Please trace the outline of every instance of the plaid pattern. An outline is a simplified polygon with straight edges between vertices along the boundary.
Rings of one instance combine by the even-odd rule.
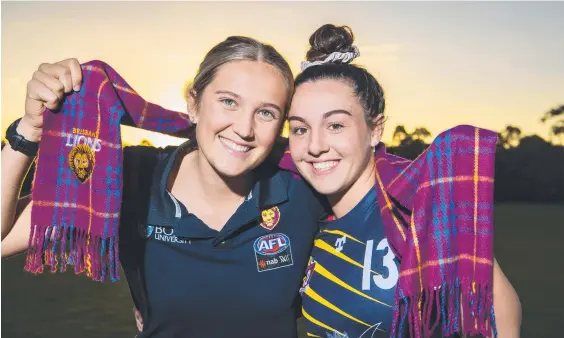
[[[417,159],[411,161],[387,153],[384,144],[376,149],[376,188],[386,236],[393,251],[400,261],[400,277],[396,291],[393,322],[390,337],[431,337],[438,327],[444,337],[458,334],[491,336],[492,332],[496,335],[493,304],[493,226],[494,164],[497,133],[467,125],[461,125],[441,133]],[[285,156],[279,164],[281,168],[298,173],[289,155]]]
[[[32,273],[42,273],[44,266],[50,266],[52,272],[65,271],[67,264],[73,265],[77,274],[83,273],[97,281],[104,281],[108,274],[113,281],[119,280],[118,251],[118,226],[121,208],[122,188],[122,143],[120,135],[121,124],[177,136],[187,136],[193,131],[187,115],[166,109],[143,100],[114,69],[100,61],[91,61],[82,65],[83,79],[81,90],[66,97],[59,112],[45,112],[42,141],[37,158],[37,168],[33,183],[32,198],[31,233],[25,269]],[[86,169],[90,176],[83,184],[69,162],[75,143],[86,143],[92,157],[88,162],[91,167]],[[80,163],[84,150],[74,163],[85,166],[87,162]]]
[[[429,336],[439,324],[444,337],[457,333],[490,336],[495,327],[493,304],[493,227],[494,164],[497,134],[487,130],[465,125],[450,129],[438,135],[425,152],[412,162],[386,155],[384,147],[378,150],[376,164],[378,194],[382,217],[387,225],[385,230],[394,251],[400,260],[400,277],[396,298],[393,336],[405,337],[405,320],[409,323],[409,337]],[[435,323],[431,323],[431,312],[434,306],[439,315]]]

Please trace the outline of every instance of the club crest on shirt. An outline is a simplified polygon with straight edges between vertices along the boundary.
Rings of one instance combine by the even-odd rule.
[[[71,170],[75,175],[81,183],[85,183],[92,175],[95,163],[95,157],[93,152],[91,148],[86,144],[78,144],[73,147],[69,153],[68,158],[68,164]]]
[[[281,233],[277,233],[275,234],[270,234],[262,236],[256,239],[253,245],[253,247],[257,264],[257,270],[260,272],[276,269],[293,265],[293,260],[290,241],[289,237]]]
[[[261,213],[262,222],[260,224],[262,227],[268,230],[272,230],[275,228],[278,223],[280,219],[280,212],[279,208],[276,206],[266,210],[263,210]]]

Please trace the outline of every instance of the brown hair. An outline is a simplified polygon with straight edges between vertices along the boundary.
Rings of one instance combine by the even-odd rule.
[[[328,79],[342,80],[349,83],[363,108],[365,113],[365,120],[370,125],[379,115],[383,116],[385,108],[385,101],[383,89],[374,76],[365,69],[356,65],[335,60],[330,62],[325,63],[308,67],[302,73],[298,75],[295,81],[295,87],[307,82]],[[311,47],[306,56],[307,61],[320,61],[324,59],[334,52],[339,52],[344,53],[353,51],[354,36],[352,30],[347,26],[337,26],[330,24],[325,24],[316,30],[310,37],[309,42]]]

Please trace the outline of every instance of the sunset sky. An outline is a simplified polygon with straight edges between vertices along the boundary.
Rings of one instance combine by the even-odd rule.
[[[23,113],[26,84],[39,64],[75,57],[82,62],[94,59],[103,60],[116,69],[137,92],[150,101],[172,109],[184,111],[183,85],[193,77],[205,53],[214,45],[230,35],[248,35],[272,44],[288,59],[296,74],[307,49],[309,35],[323,23],[346,24],[353,29],[361,55],[355,62],[366,66],[382,84],[386,93],[388,122],[384,140],[389,143],[394,126],[402,123],[409,129],[425,125],[434,135],[454,125],[467,123],[499,131],[509,123],[521,127],[525,135],[534,133],[547,137],[548,127],[539,122],[541,114],[564,101],[564,2],[432,2],[307,2],[119,2],[57,2],[6,2],[2,1],[2,130]],[[128,128],[123,139],[133,144],[146,137],[157,145],[178,144],[179,140]]]

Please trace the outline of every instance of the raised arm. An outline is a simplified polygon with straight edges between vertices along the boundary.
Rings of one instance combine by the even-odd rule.
[[[34,74],[32,78],[28,83],[24,115],[15,126],[15,133],[11,132],[7,137],[9,141],[2,150],[2,184],[1,221],[2,257],[9,256],[27,249],[30,224],[31,208],[30,198],[19,199],[20,189],[34,157],[33,151],[15,150],[18,136],[12,136],[18,134],[29,142],[37,143],[41,141],[43,122],[43,115],[46,109],[56,109],[62,101],[65,95],[79,89],[82,82],[82,74],[79,62],[75,59],[69,59],[53,64],[42,64]]]

